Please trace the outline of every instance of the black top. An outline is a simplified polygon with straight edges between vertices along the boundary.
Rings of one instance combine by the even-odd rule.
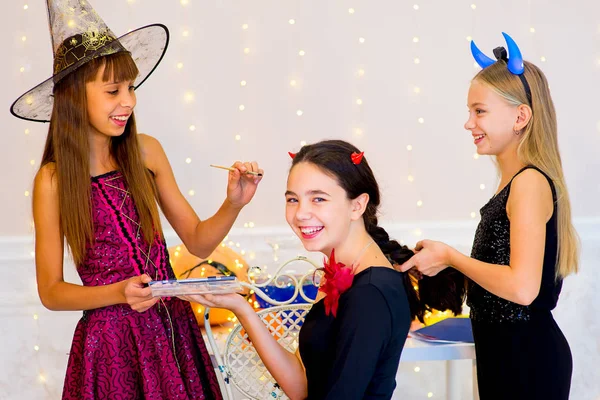
[[[299,335],[299,349],[307,374],[309,400],[331,399],[390,399],[396,385],[395,379],[401,354],[411,323],[410,313],[402,273],[386,267],[371,267],[362,271],[355,276],[351,287],[340,296],[337,317],[326,316],[323,299],[316,303],[308,313]]]
[[[504,322],[529,321],[533,312],[548,312],[555,307],[562,287],[562,281],[555,278],[558,254],[557,217],[556,192],[553,182],[544,172],[533,166],[527,166],[519,171],[504,188],[485,205],[481,209],[481,220],[476,231],[471,257],[484,262],[501,265],[510,265],[510,222],[507,215],[506,208],[512,182],[516,176],[525,170],[531,168],[535,169],[545,176],[551,187],[554,204],[553,213],[546,226],[545,250],[540,291],[536,299],[528,306],[519,305],[499,297],[487,291],[473,281],[469,281],[468,299],[467,303],[471,309],[471,320],[478,322]]]

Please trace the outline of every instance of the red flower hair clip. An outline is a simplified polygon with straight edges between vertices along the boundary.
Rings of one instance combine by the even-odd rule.
[[[358,165],[361,163],[364,156],[364,152],[358,153],[354,152],[351,154],[351,158],[352,162],[356,165]]]
[[[328,262],[324,260],[324,274],[325,282],[320,286],[319,291],[325,293],[324,303],[326,316],[332,314],[336,318],[340,295],[351,287],[353,281],[354,275],[351,268],[347,268],[343,263],[336,263],[335,258],[334,251],[333,248]]]

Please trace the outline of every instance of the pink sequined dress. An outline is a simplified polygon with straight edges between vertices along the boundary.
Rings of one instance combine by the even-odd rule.
[[[165,298],[144,313],[133,311],[126,303],[85,311],[75,330],[63,391],[63,399],[83,400],[100,399],[130,400],[139,399],[222,399],[216,375],[191,307],[188,303],[176,298]],[[149,247],[142,239],[136,208],[128,192],[125,180],[119,171],[114,171],[91,179],[92,207],[95,236],[95,242],[88,246],[85,261],[77,268],[84,286],[95,286],[111,284],[145,273],[156,279],[174,278],[164,240],[158,237]]]

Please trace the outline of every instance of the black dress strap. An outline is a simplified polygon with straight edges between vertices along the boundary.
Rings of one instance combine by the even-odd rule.
[[[512,177],[507,186],[508,186],[508,190],[510,193],[510,187],[512,183],[513,180],[520,174],[524,171],[528,169],[534,169],[541,173],[547,180],[550,186],[552,194],[553,202],[556,208],[557,197],[556,190],[554,184],[554,183],[550,177],[543,171],[539,168],[533,165],[529,165],[524,167],[520,170]]]

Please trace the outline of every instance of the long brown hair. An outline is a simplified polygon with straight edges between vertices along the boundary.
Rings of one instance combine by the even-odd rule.
[[[138,70],[129,53],[122,52],[94,59],[61,80],[54,86],[54,102],[48,134],[40,168],[54,162],[58,189],[60,220],[60,228],[65,237],[76,266],[81,265],[85,258],[86,246],[94,241],[91,206],[89,123],[87,111],[86,83],[94,80],[101,67],[105,67],[102,78],[105,82],[111,79],[117,82],[133,80],[138,76]],[[132,114],[128,121],[123,134],[110,139],[110,154],[123,175],[137,210],[144,240],[151,243],[157,235],[162,235],[157,203],[158,197],[152,174],[144,165],[138,140],[134,115]]]
[[[558,248],[556,274],[557,278],[563,278],[570,274],[578,271],[579,257],[579,238],[572,224],[571,207],[558,146],[557,133],[557,117],[546,77],[540,69],[532,63],[524,61],[524,76],[531,88],[532,102],[532,115],[531,119],[520,135],[521,139],[517,151],[518,159],[526,165],[532,165],[538,167],[550,177],[556,187],[557,201]],[[486,85],[496,92],[510,104],[517,106],[522,104],[529,105],[524,86],[518,77],[509,72],[504,62],[498,62],[480,71],[473,79]]]
[[[392,240],[384,229],[378,225],[378,211],[381,199],[379,187],[373,172],[364,156],[357,166],[351,160],[351,154],[360,152],[356,147],[349,143],[341,140],[326,140],[313,144],[303,146],[293,159],[292,168],[299,163],[304,162],[313,164],[335,179],[345,191],[349,199],[354,199],[364,193],[369,194],[369,201],[363,216],[365,229],[389,260],[394,264],[402,264],[410,259],[414,253],[406,246],[400,245],[396,240]],[[441,311],[450,310],[456,315],[460,314],[466,294],[465,276],[453,268],[449,267],[433,277],[424,277],[418,281],[408,273],[402,274],[412,319],[418,318],[422,323],[426,312],[435,309]]]

